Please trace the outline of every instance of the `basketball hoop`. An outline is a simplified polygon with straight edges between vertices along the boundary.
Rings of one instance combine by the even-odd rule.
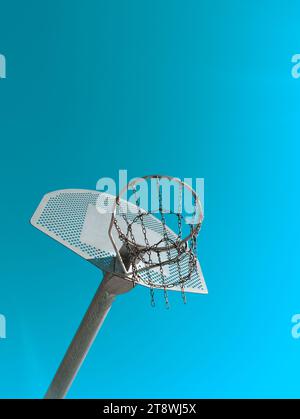
[[[151,297],[151,304],[154,305],[154,288],[164,288],[165,300],[168,307],[167,289],[180,285],[184,302],[186,302],[184,290],[185,284],[191,277],[197,267],[197,236],[200,230],[203,219],[203,212],[199,198],[194,190],[187,184],[176,178],[158,175],[150,175],[135,179],[126,186],[115,199],[109,232],[113,244],[126,277],[136,283],[144,282],[150,287]],[[151,190],[151,196],[153,200],[153,194],[157,194],[158,208],[141,209],[140,199],[137,195],[137,187],[139,183],[146,182],[151,185],[151,180],[155,180],[156,186],[155,191]],[[164,207],[161,183],[164,179],[179,186],[179,198],[177,204],[177,210]],[[193,201],[193,222],[187,225],[182,203],[183,197],[183,190],[191,196]],[[115,243],[112,232],[115,228],[119,238],[126,250],[126,254],[130,261],[130,269],[126,268],[123,257]],[[136,214],[133,214],[128,205],[123,203],[122,196],[128,191],[133,191],[135,210]],[[153,223],[153,217],[159,220],[161,229],[158,239],[153,239],[149,226]],[[175,217],[177,221],[177,230],[171,229],[166,225],[169,217]],[[177,271],[171,280],[167,280],[164,270],[166,266],[173,271]],[[153,272],[156,267],[160,273],[154,277]],[[182,269],[182,262],[185,258],[186,263],[185,269]],[[184,235],[184,226],[188,228],[188,233]],[[142,243],[138,241],[141,237],[140,230],[142,234]],[[124,220],[121,227],[119,219]]]
[[[111,307],[116,296],[131,291],[136,284],[150,288],[151,306],[155,306],[154,289],[163,289],[166,306],[169,307],[168,290],[181,291],[182,299],[186,302],[185,292],[204,294],[208,293],[197,254],[197,238],[203,219],[201,203],[196,193],[190,186],[179,179],[167,176],[153,175],[136,179],[128,184],[117,197],[102,192],[77,189],[69,189],[50,192],[44,196],[31,219],[32,225],[103,271],[104,275],[97,291],[46,393],[45,398],[62,398],[66,395]],[[150,189],[151,206],[145,205],[140,192],[142,183],[155,187]],[[164,187],[164,182],[169,182],[178,187],[173,190],[177,195],[173,206],[168,202],[169,192]],[[121,199],[127,191],[132,191],[131,199]],[[145,187],[146,197],[149,197],[149,190]],[[186,201],[191,203],[186,209]]]

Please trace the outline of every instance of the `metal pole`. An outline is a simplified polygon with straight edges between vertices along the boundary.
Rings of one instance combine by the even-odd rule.
[[[95,295],[76,333],[59,367],[45,396],[45,399],[61,399],[65,397],[85,358],[112,305],[116,295],[129,291],[133,288],[132,283],[123,279],[116,277],[112,274],[106,274]]]

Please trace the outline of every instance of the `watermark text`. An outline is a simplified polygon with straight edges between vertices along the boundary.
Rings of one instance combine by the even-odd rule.
[[[4,315],[2,314],[0,314],[0,339],[6,339],[6,319]]]
[[[6,57],[2,54],[0,54],[0,79],[5,79],[6,77]]]
[[[203,219],[204,211],[204,178],[186,178],[182,179],[165,176],[151,176],[144,178],[136,178],[128,180],[127,170],[120,170],[119,175],[118,182],[111,178],[105,177],[99,179],[96,184],[96,190],[104,194],[99,195],[97,206],[98,212],[111,213],[114,209],[114,200],[107,200],[107,194],[113,197],[119,196],[122,201],[121,208],[123,213],[128,211],[128,203],[132,204],[130,210],[132,212],[137,211],[139,207],[152,213],[158,213],[162,207],[165,213],[174,213],[185,214],[185,222],[188,224],[193,224],[198,215],[195,211],[201,212],[201,216]]]
[[[300,314],[294,314],[291,319],[291,321],[293,325],[291,330],[291,334],[294,339],[299,339],[300,337]]]

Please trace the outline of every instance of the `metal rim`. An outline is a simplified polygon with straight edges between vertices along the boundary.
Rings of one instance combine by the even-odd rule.
[[[116,217],[117,206],[122,198],[122,196],[126,190],[135,185],[139,182],[143,180],[147,180],[152,178],[161,179],[167,179],[171,181],[175,181],[179,184],[188,189],[192,194],[199,209],[199,214],[197,222],[192,228],[190,234],[186,237],[180,241],[180,244],[187,243],[191,238],[199,233],[203,219],[203,212],[201,203],[199,198],[194,189],[189,185],[181,180],[181,179],[166,175],[148,175],[136,178],[127,184],[120,192],[115,198],[109,231],[110,236],[114,225],[114,221]],[[170,246],[161,246],[155,247],[155,252],[161,252],[176,248],[177,244]],[[142,251],[143,249],[147,249],[147,246],[135,244],[130,240],[128,238],[128,244],[137,247]]]

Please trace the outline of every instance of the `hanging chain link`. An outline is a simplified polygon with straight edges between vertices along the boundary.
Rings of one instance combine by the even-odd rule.
[[[160,252],[158,250],[157,255],[159,262],[159,264],[160,274],[162,282],[164,293],[165,304],[167,309],[169,309],[169,302],[168,295],[165,283],[165,276],[163,270],[163,266],[162,264]]]
[[[178,228],[178,237],[177,239],[180,244],[182,237],[182,209],[183,201],[182,196],[183,186],[180,182],[179,197],[178,208],[177,212]],[[182,277],[181,267],[180,264],[179,259],[177,259],[177,268],[180,280],[180,284],[182,300],[183,300],[184,304],[186,304],[186,297],[184,288],[184,284],[185,282]]]
[[[197,248],[197,241],[196,243],[197,238],[197,234],[193,234],[190,240],[189,259],[189,265],[190,277],[194,272],[196,268],[197,260],[197,256],[196,252]],[[194,210],[193,215],[195,218],[196,212],[196,201],[194,196],[193,198]],[[193,225],[191,224],[190,228],[192,233],[193,227]]]
[[[153,265],[152,256],[151,252],[150,245],[147,235],[147,231],[144,222],[144,215],[143,215],[140,207],[140,203],[136,196],[137,190],[136,192],[136,188],[133,189],[137,208],[138,208],[139,221],[140,219],[143,234],[146,246],[146,250],[145,250],[148,255],[148,264],[149,262],[150,266]],[[147,270],[147,275],[150,287],[150,303],[152,307],[155,307],[155,301],[153,283],[150,272],[151,271]]]
[[[162,193],[162,188],[160,187],[159,178],[157,178],[157,184],[159,200],[159,210],[163,228],[163,236],[164,240],[167,250],[167,255],[169,263],[171,262],[171,255],[169,241],[169,237],[167,233],[166,224],[166,222],[163,210]],[[169,309],[169,301],[165,283],[165,275],[164,275],[160,252],[157,253],[157,254],[160,266],[160,271],[163,285],[166,308]]]

